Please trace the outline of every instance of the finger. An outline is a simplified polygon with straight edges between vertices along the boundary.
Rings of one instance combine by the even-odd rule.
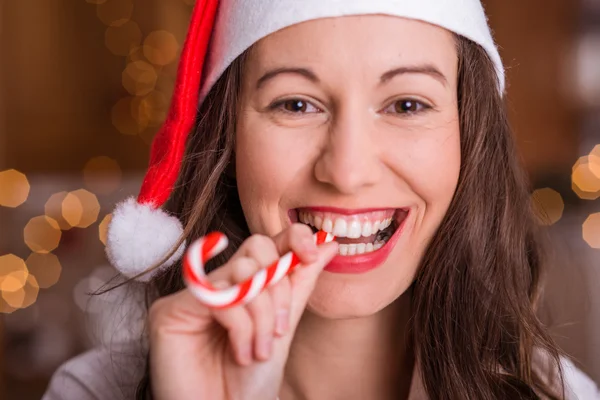
[[[289,330],[289,318],[292,293],[290,280],[287,276],[275,285],[270,287],[268,290],[271,296],[272,306],[274,311],[275,323],[275,335],[282,336]]]
[[[317,260],[317,247],[314,241],[313,234],[311,228],[304,224],[298,223],[294,223],[288,228],[273,238],[276,247],[279,254],[284,254],[292,250],[300,260],[302,264],[311,264]]]
[[[258,296],[245,306],[253,321],[254,331],[254,355],[257,360],[268,360],[271,354],[272,349],[273,335],[275,320],[274,311],[271,296],[269,292],[265,291]]]
[[[267,266],[278,259],[282,253],[279,253],[272,239],[267,236],[258,234],[254,234],[245,240],[230,260],[231,261],[243,257],[253,258],[263,267]]]
[[[289,276],[292,292],[290,310],[290,329],[294,330],[306,306],[306,304],[316,284],[319,275],[329,262],[337,255],[338,249],[338,242],[330,242],[319,246],[317,253],[317,260],[303,268],[298,268]]]
[[[246,366],[252,363],[253,335],[253,321],[247,309],[241,305],[233,308],[226,309],[214,310],[213,313],[215,319],[221,326],[227,330],[230,342],[233,352],[234,359],[242,366]]]
[[[257,360],[267,360],[270,356],[273,338],[274,322],[274,313],[270,293],[268,292],[263,292],[246,305],[249,314],[253,322],[254,332],[253,341],[254,354]],[[261,267],[255,259],[245,257],[241,257],[233,261],[230,268],[231,274],[230,278],[232,282],[240,282],[255,274]]]
[[[226,282],[231,285],[239,283],[254,275],[261,267],[256,260],[246,257],[238,257],[234,259],[233,258],[220,268],[218,268],[208,274],[209,281],[213,283],[213,287],[215,282]]]

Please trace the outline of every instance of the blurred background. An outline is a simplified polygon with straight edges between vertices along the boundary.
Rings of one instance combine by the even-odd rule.
[[[106,230],[113,204],[137,192],[148,160],[149,145],[166,112],[174,80],[177,61],[194,0],[0,0],[0,399],[40,399],[54,370],[67,359],[99,343],[98,325],[115,318],[110,300],[90,306],[87,295],[115,274],[103,256]],[[553,241],[555,266],[551,269],[540,317],[550,325],[555,338],[585,372],[600,383],[600,148],[600,0],[485,0],[485,5],[508,72],[508,104],[520,151],[535,190],[531,193],[539,208],[540,224],[545,225]]]

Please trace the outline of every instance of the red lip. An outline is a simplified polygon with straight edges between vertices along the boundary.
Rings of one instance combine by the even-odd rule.
[[[411,214],[409,211],[396,231],[384,246],[376,251],[360,255],[348,256],[337,255],[327,266],[324,270],[333,273],[355,274],[359,274],[367,272],[376,268],[385,262],[398,241],[404,229],[407,220]]]

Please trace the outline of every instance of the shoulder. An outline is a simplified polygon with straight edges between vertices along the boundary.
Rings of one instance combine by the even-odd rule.
[[[561,360],[563,371],[567,397],[568,400],[600,400],[600,391],[596,383],[587,375],[576,367],[570,359],[563,357]]]
[[[145,360],[142,354],[134,348],[121,347],[117,349],[97,348],[89,351],[70,360],[64,364],[54,373],[47,390],[42,400],[107,400],[130,399],[134,398],[136,387],[143,374],[145,364]]]
[[[600,390],[595,382],[587,375],[575,366],[572,360],[561,355],[561,364],[565,387],[565,400],[600,400]],[[559,385],[558,374],[557,370],[546,353],[538,350],[534,354],[533,360],[536,369],[543,379],[547,380],[549,384]]]

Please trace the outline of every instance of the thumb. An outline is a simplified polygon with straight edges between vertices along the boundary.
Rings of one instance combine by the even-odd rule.
[[[294,330],[296,325],[303,313],[309,298],[316,284],[318,278],[320,274],[327,265],[338,253],[338,242],[334,242],[326,243],[318,246],[318,256],[316,261],[308,265],[300,265],[290,276],[290,281],[292,292],[292,298],[290,308],[290,325]]]

